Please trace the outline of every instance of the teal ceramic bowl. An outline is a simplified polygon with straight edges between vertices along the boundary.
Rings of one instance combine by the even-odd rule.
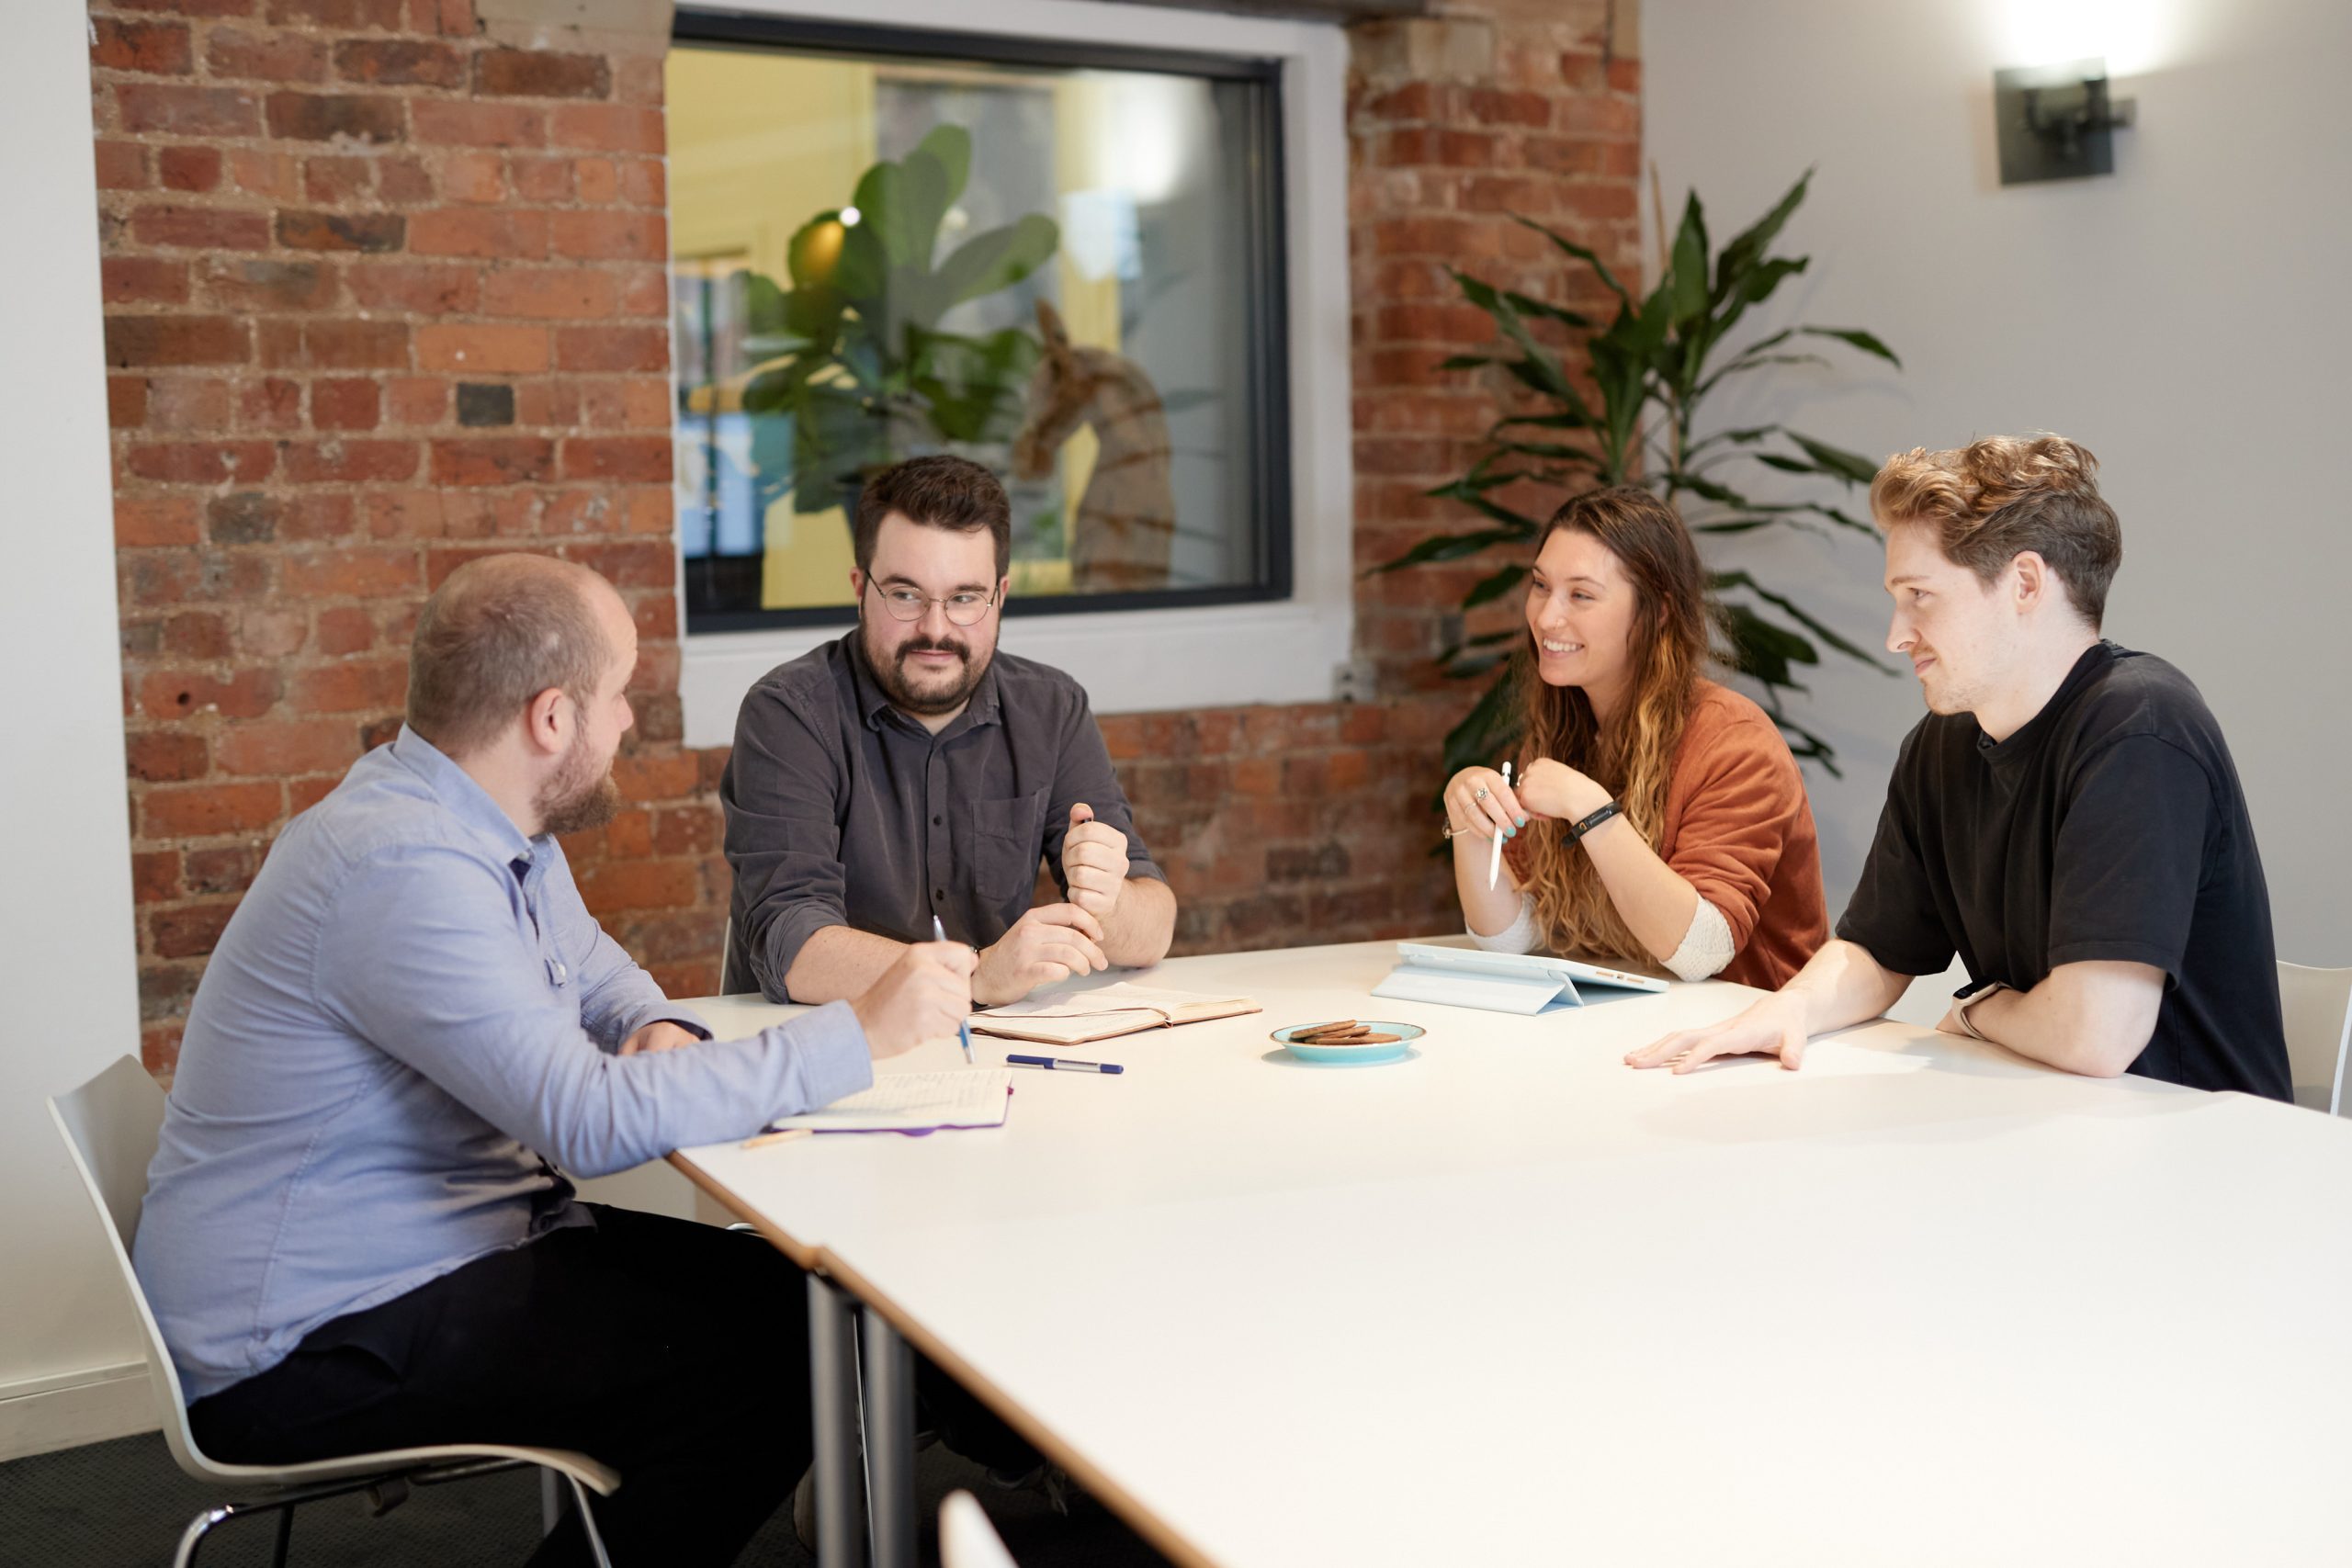
[[[1424,1030],[1412,1024],[1372,1020],[1359,1021],[1374,1032],[1396,1035],[1394,1042],[1358,1045],[1318,1045],[1295,1043],[1291,1037],[1301,1029],[1313,1029],[1314,1025],[1295,1026],[1274,1032],[1271,1038],[1300,1060],[1320,1064],[1363,1064],[1392,1060],[1409,1055],[1413,1042],[1423,1036]]]

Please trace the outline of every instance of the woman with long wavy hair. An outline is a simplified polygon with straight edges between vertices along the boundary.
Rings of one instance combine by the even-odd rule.
[[[1489,951],[1551,951],[1641,965],[1661,965],[1684,980],[1714,976],[1776,989],[1829,937],[1815,828],[1797,766],[1772,720],[1754,702],[1705,678],[1713,624],[1696,549],[1679,514],[1645,490],[1621,486],[1586,493],[1560,507],[1539,540],[1525,607],[1529,632],[1514,668],[1524,713],[1523,747],[1511,780],[1484,765],[1462,769],[1443,795],[1468,932]],[[1488,886],[1489,843],[1504,835],[1508,874]]]

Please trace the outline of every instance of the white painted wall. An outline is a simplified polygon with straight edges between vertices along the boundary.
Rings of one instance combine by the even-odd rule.
[[[2195,679],[2224,726],[2248,791],[2272,892],[2280,957],[2312,964],[2352,964],[2352,835],[2343,802],[2352,753],[2344,717],[2341,639],[2352,549],[2342,389],[2352,364],[2352,311],[2343,283],[2352,243],[2352,126],[2339,97],[2352,58],[2352,7],[2330,0],[1646,0],[1643,13],[1647,149],[1672,204],[1695,185],[1719,240],[1759,214],[1810,164],[1820,170],[1784,247],[1815,261],[1772,316],[1876,330],[1905,357],[1905,374],[1791,375],[1780,397],[1715,410],[1727,424],[1777,417],[1868,455],[2046,427],[2091,447],[2124,526],[2125,559],[2109,603],[2109,635],[2170,659]],[[1996,67],[2101,54],[2140,114],[2107,178],[2001,188],[1994,164],[1991,86]],[[1872,828],[1895,743],[1921,711],[1915,682],[1839,669],[1819,680],[1810,714],[1842,749],[1847,781],[1812,780],[1833,909],[1849,891]],[[1859,539],[1830,551],[1796,540],[1754,552],[1769,572],[1876,643],[1887,613],[1875,547]]]
[[[34,1392],[88,1381],[139,1357],[135,1334],[42,1101],[139,1047],[134,953],[85,16],[79,0],[34,0],[11,8],[0,60],[0,187],[8,194],[7,221],[0,226],[0,473],[8,476],[3,525],[8,569],[0,574],[0,670],[7,673],[7,719],[0,760],[0,988],[8,1003],[0,1025],[0,1447],[22,1427]]]

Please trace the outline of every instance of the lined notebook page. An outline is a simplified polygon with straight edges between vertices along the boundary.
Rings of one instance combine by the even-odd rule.
[[[812,1111],[779,1119],[768,1124],[771,1131],[797,1128],[817,1131],[906,1131],[999,1126],[1006,1120],[1013,1077],[1011,1069],[963,1069],[885,1076],[868,1088]]]

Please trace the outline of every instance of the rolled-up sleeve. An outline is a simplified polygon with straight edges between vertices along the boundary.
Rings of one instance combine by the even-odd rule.
[[[846,1004],[834,1004],[744,1039],[624,1057],[603,1049],[583,1021],[582,980],[536,949],[518,928],[512,873],[450,845],[382,849],[359,862],[334,892],[324,919],[311,984],[318,1000],[356,1033],[424,1077],[503,1133],[582,1177],[625,1169],[684,1146],[745,1136],[773,1119],[827,1103],[871,1083],[871,1062],[860,1025]],[[612,989],[613,1028],[650,1006],[638,989]],[[568,876],[542,902],[579,905]]]
[[[848,923],[838,803],[846,782],[836,760],[783,694],[764,683],[752,688],[740,709],[734,742],[719,787],[726,822],[724,850],[737,884],[735,904],[747,929],[739,934],[748,952],[753,977],[768,1000],[789,1001],[785,979],[803,945],[820,929]]]
[[[1129,878],[1142,876],[1165,882],[1166,876],[1152,859],[1135,825],[1131,807],[1118,781],[1091,706],[1081,694],[1075,697],[1062,733],[1046,825],[1044,856],[1057,886],[1068,896],[1068,879],[1062,865],[1062,846],[1068,835],[1070,807],[1080,801],[1091,808],[1094,819],[1118,830],[1126,838]]]

